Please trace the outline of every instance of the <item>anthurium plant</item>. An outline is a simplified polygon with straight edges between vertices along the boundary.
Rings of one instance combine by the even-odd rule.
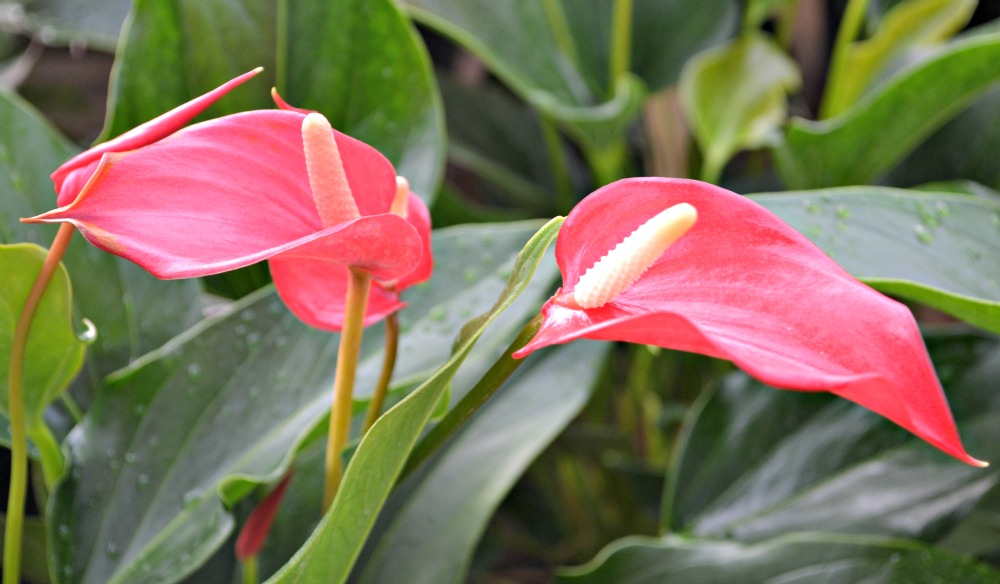
[[[4,448],[3,584],[663,582],[1000,583],[1000,476],[990,463],[1000,460],[1000,98],[1000,42],[995,11],[972,0],[841,1],[734,0],[298,0],[183,3],[57,0],[0,7],[0,226],[0,443]],[[96,90],[107,111],[80,111]]]

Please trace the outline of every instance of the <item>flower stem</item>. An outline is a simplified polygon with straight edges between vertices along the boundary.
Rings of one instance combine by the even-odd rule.
[[[612,19],[612,40],[609,85],[613,94],[616,83],[620,77],[629,71],[631,58],[633,0],[615,0]]]
[[[363,427],[362,435],[366,434],[380,416],[391,380],[396,360],[399,335],[399,326],[397,313],[393,313],[386,318],[385,347],[383,365],[379,380],[372,397]]]
[[[8,405],[11,430],[11,459],[10,482],[4,539],[3,584],[18,584],[20,579],[21,542],[24,518],[24,509],[27,485],[27,429],[23,385],[24,361],[30,329],[36,311],[65,251],[75,229],[73,225],[65,223],[59,229],[47,256],[21,311],[12,340],[8,377]]]
[[[349,267],[349,277],[345,303],[345,316],[341,334],[335,377],[325,464],[325,480],[323,504],[324,514],[331,505],[339,487],[342,474],[341,452],[346,444],[348,438],[353,408],[353,391],[362,337],[364,320],[371,277],[368,272]]]
[[[467,420],[471,417],[516,370],[524,360],[514,358],[510,355],[531,341],[541,326],[543,318],[539,315],[527,323],[504,353],[481,379],[415,447],[401,476],[400,482],[432,454]]]
[[[259,584],[258,556],[254,555],[241,560],[241,566],[242,584]]]
[[[555,122],[551,116],[543,112],[540,116],[540,125],[550,164],[552,170],[554,186],[556,191],[557,214],[567,214],[573,205],[572,183],[566,159],[566,154],[560,134]]]

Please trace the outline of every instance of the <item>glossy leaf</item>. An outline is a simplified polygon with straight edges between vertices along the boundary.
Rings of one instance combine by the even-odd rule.
[[[436,455],[410,479],[403,483],[390,498],[371,539],[371,549],[367,550],[357,576],[359,583],[398,582],[437,584],[464,581],[472,554],[488,521],[503,498],[527,467],[584,406],[603,360],[606,344],[580,343],[543,355],[543,359],[530,361],[497,391]]]
[[[854,43],[846,53],[843,65],[843,75],[831,77],[824,96],[823,117],[832,117],[844,111],[856,102],[893,60],[902,57],[906,51],[918,47],[924,48],[943,42],[967,23],[977,4],[977,0],[909,0],[896,5],[886,13],[875,32],[870,38]]]
[[[91,319],[98,331],[97,340],[88,348],[85,369],[75,385],[90,393],[105,375],[127,364],[198,321],[201,314],[200,289],[196,281],[161,282],[132,263],[116,258],[87,244],[82,237],[75,236],[63,260],[72,280],[77,315]],[[35,215],[53,207],[57,198],[48,174],[74,154],[74,149],[60,136],[29,106],[16,97],[0,94],[0,240],[0,244],[26,241],[49,246],[57,229],[52,226],[26,225],[19,222],[20,218]]]
[[[989,331],[1000,333],[1000,201],[987,198],[944,193],[927,193],[877,187],[849,187],[845,188],[800,192],[752,195],[753,199],[765,206],[809,238],[852,274],[883,292],[927,304]]]
[[[457,370],[486,328],[525,290],[543,254],[557,234],[561,220],[549,221],[527,244],[518,256],[506,287],[492,308],[463,327],[452,357],[423,384],[381,417],[362,439],[347,468],[340,488],[331,506],[310,538],[289,562],[267,582],[274,584],[309,581],[336,583],[345,581],[376,518],[405,463],[408,456]]]
[[[796,91],[802,82],[796,63],[778,46],[762,34],[746,34],[733,43],[703,52],[688,62],[680,79],[680,95],[682,107],[704,156],[702,178],[716,183],[726,162],[738,151],[763,146],[772,138],[787,116],[787,94]]]
[[[671,471],[671,487],[665,495],[664,527],[702,537],[721,537],[756,540],[794,531],[818,530],[936,540],[949,531],[999,479],[995,469],[975,469],[946,458],[866,412],[820,395],[779,392],[737,374],[726,379],[720,388],[687,421],[679,461]],[[996,344],[952,342],[953,357],[939,360],[941,370],[948,373],[945,385],[966,442],[988,461],[1000,458],[1000,394],[983,388],[995,388],[1000,362]]]
[[[1000,33],[993,33],[949,44],[934,56],[899,72],[860,102],[836,117],[818,123],[794,118],[785,131],[785,140],[773,149],[780,174],[789,188],[803,189],[868,183],[890,169],[931,133],[955,115],[974,98],[1000,79],[1000,69],[994,66],[1000,56]]]
[[[429,201],[439,180],[444,152],[441,108],[425,49],[410,24],[390,0],[335,2],[271,2],[262,0],[161,2],[138,0],[119,52],[106,136],[116,135],[245,71],[264,65],[264,82],[254,82],[208,111],[214,116],[257,108],[273,108],[267,83],[275,84],[285,99],[295,106],[324,112],[335,128],[376,147],[394,163],[398,173],[408,178],[414,191]],[[153,69],[158,75],[142,74]]]
[[[197,567],[224,541],[233,524],[225,508],[247,494],[257,483],[277,481],[289,463],[289,456],[328,412],[338,337],[305,326],[289,313],[273,291],[264,290],[233,305],[225,315],[205,321],[110,379],[81,425],[71,433],[66,442],[75,462],[70,474],[53,495],[54,555],[61,582],[176,582]],[[397,387],[422,380],[447,358],[458,325],[492,305],[504,282],[511,258],[539,225],[535,223],[453,228],[435,235],[436,278],[403,294],[410,306],[400,314],[402,333],[395,379]],[[498,344],[507,344],[512,328],[532,314],[550,284],[553,267],[532,287],[526,304],[504,315],[512,320],[486,336],[482,349],[491,363]],[[381,369],[382,329],[375,327],[366,330],[358,379],[358,400],[366,399]]]
[[[826,584],[935,584],[943,581],[952,582],[985,583],[998,580],[1000,573],[992,567],[958,555],[910,542],[869,537],[849,537],[818,533],[794,535],[752,544],[721,541],[689,540],[673,537],[659,539],[636,537],[623,539],[612,544],[586,566],[566,571],[559,581],[565,584],[651,584],[655,582],[683,582],[687,584],[730,584],[734,582],[780,582],[784,584],[812,584],[820,581]]]

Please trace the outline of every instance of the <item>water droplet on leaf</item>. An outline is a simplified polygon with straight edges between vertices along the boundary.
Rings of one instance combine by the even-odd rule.
[[[927,244],[931,244],[934,240],[934,236],[928,228],[923,225],[917,225],[914,227],[914,231],[918,239],[921,243]]]

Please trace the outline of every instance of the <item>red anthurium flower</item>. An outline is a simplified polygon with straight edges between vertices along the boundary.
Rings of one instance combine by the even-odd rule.
[[[51,176],[58,194],[57,204],[62,207],[72,202],[77,196],[98,166],[103,154],[111,152],[124,152],[137,149],[156,142],[178,131],[206,108],[233,89],[261,72],[263,68],[258,68],[234,79],[211,91],[125,133],[116,138],[98,145],[74,157],[59,167]]]
[[[241,561],[257,556],[265,544],[275,517],[293,474],[294,469],[290,468],[278,484],[257,506],[251,513],[239,534],[235,546],[235,555]]]
[[[228,116],[190,126],[141,149],[129,152],[103,151],[87,185],[70,203],[26,222],[71,222],[96,246],[136,262],[160,278],[194,277],[231,270],[268,258],[279,293],[296,315],[311,325],[330,330],[341,329],[346,265],[367,271],[386,287],[372,286],[366,324],[400,308],[398,289],[430,277],[429,220],[425,205],[402,184],[398,187],[393,166],[372,147],[331,129],[323,116],[295,111],[259,110]],[[306,133],[315,138],[309,147]]]
[[[972,465],[985,465],[966,454],[915,322],[907,308],[858,282],[800,234],[757,203],[719,187],[693,180],[647,178],[622,180],[602,188],[583,200],[567,217],[557,240],[556,257],[563,276],[563,288],[542,307],[543,322],[537,335],[514,356],[520,358],[540,348],[581,338],[628,341],[688,351],[730,360],[755,378],[777,387],[809,391],[829,391],[887,417],[947,453]]]

